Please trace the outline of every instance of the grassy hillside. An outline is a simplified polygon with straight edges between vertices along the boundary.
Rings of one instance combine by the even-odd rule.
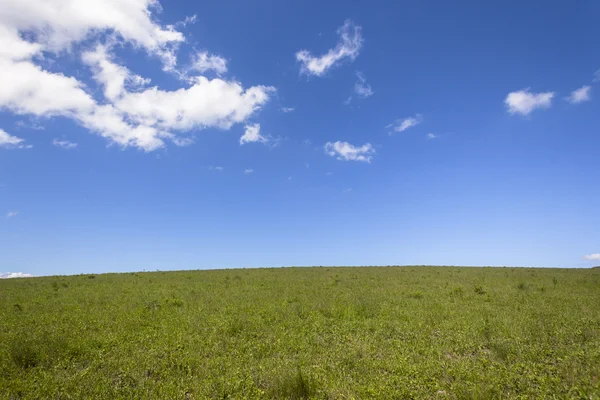
[[[429,267],[323,268],[272,269],[138,273],[0,280],[0,398],[103,399],[305,398],[332,399],[368,398],[399,399],[600,398],[600,270]]]

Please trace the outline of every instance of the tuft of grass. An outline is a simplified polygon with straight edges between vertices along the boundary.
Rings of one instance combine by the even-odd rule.
[[[41,362],[41,356],[39,346],[31,340],[21,339],[16,339],[11,343],[9,352],[12,360],[17,367],[24,370],[35,367]]]
[[[317,394],[316,386],[312,379],[301,372],[303,371],[298,367],[296,373],[288,374],[283,377],[271,388],[270,397],[277,399],[283,399],[296,400],[309,399]]]
[[[475,285],[474,288],[475,293],[479,294],[480,295],[485,295],[486,293],[482,286]]]

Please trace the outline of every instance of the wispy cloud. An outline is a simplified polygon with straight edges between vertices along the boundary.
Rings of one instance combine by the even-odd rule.
[[[20,211],[10,211],[6,214],[6,218],[12,218],[18,216],[19,212]]]
[[[54,139],[52,143],[52,144],[56,146],[67,150],[76,148],[78,145],[77,143],[71,142],[67,140],[62,140]]]
[[[36,130],[44,130],[45,128],[44,126],[38,123],[32,122],[28,122],[21,120],[20,120],[15,123],[16,127],[22,128]]]
[[[224,167],[220,166],[209,166],[209,170],[213,171],[222,172],[224,169]]]
[[[338,141],[334,142],[329,142],[324,145],[325,153],[340,160],[349,161],[358,161],[370,163],[375,152],[375,150],[371,144],[367,143],[361,146],[354,146],[347,142]]]
[[[31,148],[31,145],[26,145],[24,139],[19,138],[11,135],[4,131],[5,130],[0,129],[0,147],[11,149],[9,148],[16,148],[20,149],[25,148]]]
[[[269,138],[264,136],[260,134],[260,128],[261,130],[260,124],[252,124],[250,125],[246,125],[244,134],[240,138],[240,145],[244,145],[246,143],[250,143],[259,142],[265,144],[269,143]]]
[[[293,107],[284,107],[280,108],[280,111],[284,113],[288,113],[293,111],[296,109]]]
[[[427,139],[431,140],[437,138],[437,137],[438,136],[433,133],[428,133],[427,135]]]
[[[600,261],[600,253],[595,253],[593,254],[584,255],[583,258],[583,259],[589,261]]]
[[[254,170],[252,169],[246,169],[242,172],[247,175],[250,174],[254,173]]]
[[[510,114],[515,114],[528,115],[536,109],[545,109],[550,107],[555,93],[551,92],[531,93],[529,88],[523,90],[512,92],[507,95],[504,102]]]
[[[593,82],[600,82],[600,69],[599,69],[594,73]]]
[[[410,128],[418,125],[423,122],[424,118],[421,114],[417,114],[413,117],[409,117],[402,119],[397,120],[393,123],[387,126],[388,129],[392,129],[392,133],[396,132],[402,132]]]
[[[195,53],[192,57],[192,63],[189,69],[195,71],[202,73],[212,70],[218,74],[222,74],[227,72],[227,63],[225,59],[217,55],[211,54],[205,51]]]
[[[366,79],[362,73],[358,72],[356,73],[358,80],[355,84],[354,90],[357,95],[361,98],[366,98],[372,96],[374,93],[372,89],[371,85],[370,85],[366,83]]]
[[[340,38],[335,48],[331,49],[325,54],[321,56],[314,56],[307,50],[301,50],[296,53],[296,58],[301,64],[301,73],[317,76],[322,76],[331,68],[342,60],[346,58],[353,60],[357,57],[362,46],[363,40],[361,32],[361,27],[356,25],[350,20],[346,20],[343,26],[338,29],[337,32]]]
[[[25,278],[34,277],[34,275],[29,274],[21,272],[8,272],[6,273],[0,273],[0,279],[22,278]]]
[[[591,93],[591,86],[587,85],[586,85],[582,87],[571,92],[571,94],[565,99],[569,102],[573,104],[576,104],[591,100],[590,91]]]

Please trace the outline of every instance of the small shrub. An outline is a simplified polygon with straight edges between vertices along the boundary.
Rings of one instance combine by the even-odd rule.
[[[23,308],[19,303],[15,303],[13,306],[13,309],[16,311],[20,312],[24,309]]]
[[[94,279],[97,277],[94,275],[88,275],[88,279]]]
[[[51,284],[52,287],[54,291],[58,291],[59,289],[59,283],[57,281],[53,281]]]
[[[486,293],[482,286],[475,286],[474,289],[475,293],[479,294],[480,295],[485,295]]]

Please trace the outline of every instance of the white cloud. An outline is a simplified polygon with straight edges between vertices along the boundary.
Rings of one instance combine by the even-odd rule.
[[[93,78],[100,84],[104,86],[104,96],[109,100],[113,101],[125,94],[125,88],[127,83],[133,89],[144,86],[150,83],[150,79],[145,79],[138,75],[131,73],[128,69],[113,62],[112,57],[109,53],[109,48],[103,45],[97,45],[95,50],[82,53],[82,61],[90,67],[94,73]]]
[[[224,167],[220,166],[210,166],[209,169],[212,170],[219,172],[222,172],[224,169]]]
[[[56,146],[67,150],[76,148],[78,145],[77,143],[71,142],[67,140],[64,140],[54,139],[52,143],[52,144]]]
[[[600,253],[593,253],[595,254],[584,255],[583,258],[584,260],[593,261],[600,261]]]
[[[18,216],[19,212],[20,211],[10,211],[6,214],[6,218],[12,218]]]
[[[247,143],[259,142],[265,144],[269,142],[268,138],[260,134],[260,124],[245,125],[245,132],[240,138],[240,145]]]
[[[123,40],[144,48],[153,53],[158,53],[169,45],[185,41],[183,34],[174,30],[172,26],[160,26],[152,16],[152,9],[160,5],[156,0],[89,0],[85,1],[71,0],[45,0],[41,2],[37,0],[5,0],[0,11],[0,25],[9,33],[18,36],[19,32],[31,32],[35,37],[35,41],[31,45],[43,50],[55,52],[71,49],[74,43],[99,36],[105,32],[112,32]],[[20,41],[18,54],[31,53],[32,49],[23,50],[28,42]]]
[[[211,70],[215,71],[218,75],[227,72],[227,67],[225,59],[219,56],[210,54],[206,52],[197,52],[192,58],[192,64],[190,69],[202,73]]]
[[[9,272],[7,273],[0,273],[0,279],[23,278],[33,277],[35,276],[30,274],[19,272]]]
[[[571,92],[571,94],[565,99],[569,102],[573,104],[576,104],[591,100],[590,92],[591,90],[591,86],[587,85],[586,85],[582,87]]]
[[[182,21],[180,21],[175,24],[176,26],[179,25],[185,27],[189,24],[195,24],[197,20],[197,15],[195,14],[191,16],[186,16],[184,20]]]
[[[254,170],[252,169],[245,169],[243,172],[243,173],[248,175],[249,174],[255,173],[254,172]]]
[[[162,147],[166,138],[178,145],[189,144],[192,139],[178,135],[194,129],[216,128],[229,129],[233,124],[242,123],[267,102],[274,88],[265,86],[256,86],[245,89],[235,80],[209,79],[202,76],[187,77],[187,86],[172,91],[162,90],[157,87],[145,88],[150,82],[117,62],[111,52],[113,47],[124,42],[145,50],[163,61],[165,70],[173,70],[177,62],[177,48],[186,39],[171,26],[160,26],[153,14],[160,6],[156,0],[90,0],[86,1],[66,0],[46,0],[41,3],[35,0],[9,0],[0,10],[0,107],[18,115],[30,115],[36,117],[66,117],[121,146],[134,146],[149,151]],[[87,85],[75,78],[61,73],[44,70],[37,62],[48,53],[56,53],[66,50],[77,54],[79,44],[85,40],[91,50],[81,54],[81,61],[92,70],[94,81],[103,89],[104,101],[96,101]],[[224,64],[219,64],[218,59],[207,55],[205,67],[223,71]],[[101,43],[109,35],[109,44]]]
[[[600,82],[600,69],[598,70],[594,73],[593,82]]]
[[[427,136],[427,138],[431,140],[432,139],[438,138],[436,137],[438,136],[433,133],[428,133]]]
[[[423,122],[423,117],[421,114],[417,114],[413,117],[409,117],[404,119],[400,119],[389,125],[385,128],[391,129],[395,132],[402,132],[410,128],[418,125]]]
[[[532,93],[527,89],[509,93],[504,101],[509,113],[514,114],[528,115],[536,109],[550,108],[552,100],[555,94],[552,92]]]
[[[31,145],[26,145],[24,139],[19,138],[11,135],[4,131],[5,130],[0,129],[0,147],[7,148],[31,148]]]
[[[340,160],[351,161],[360,161],[369,163],[372,160],[375,150],[369,142],[359,147],[354,146],[347,142],[336,141],[335,143],[329,142],[324,145],[325,153]]]
[[[366,83],[366,79],[362,73],[358,72],[356,73],[358,80],[357,82],[356,82],[354,90],[357,95],[362,98],[366,98],[372,96],[374,93],[370,85]]]
[[[279,111],[285,112],[283,113],[288,113],[293,111],[296,109],[292,107],[283,107],[279,109],[281,110]]]
[[[346,20],[343,26],[338,29],[337,32],[340,38],[335,48],[331,49],[325,54],[319,57],[315,57],[307,50],[301,50],[296,53],[296,59],[301,62],[301,73],[318,76],[322,76],[338,62],[346,58],[353,60],[357,57],[362,46],[363,40],[361,32],[361,27],[356,25],[351,20]]]

